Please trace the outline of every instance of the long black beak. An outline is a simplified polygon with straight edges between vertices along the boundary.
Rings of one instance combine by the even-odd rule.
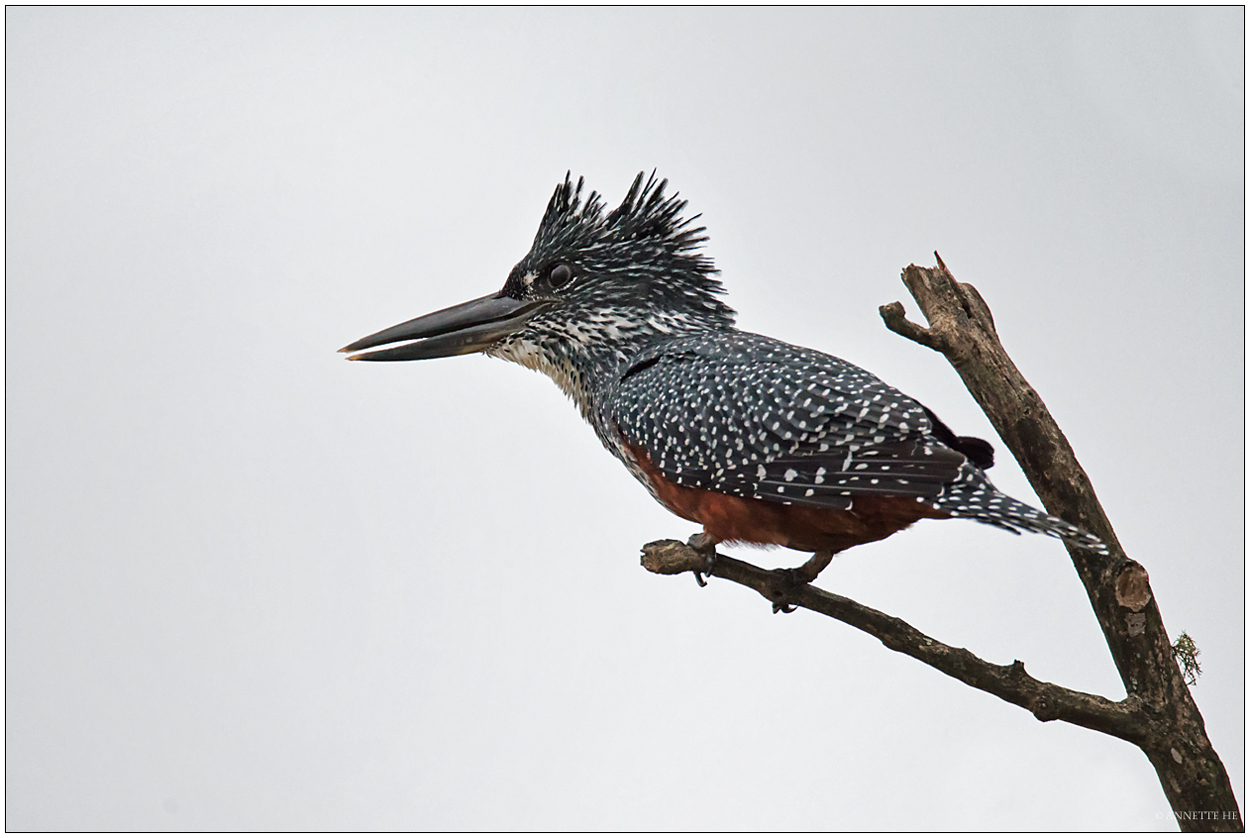
[[[342,348],[339,352],[350,352],[402,341],[416,341],[394,348],[349,356],[348,360],[391,361],[426,359],[473,353],[487,348],[499,340],[520,330],[528,320],[551,305],[550,301],[521,301],[495,293],[413,319],[363,338]]]

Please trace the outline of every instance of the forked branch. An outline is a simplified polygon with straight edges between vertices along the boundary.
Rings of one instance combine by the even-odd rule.
[[[1021,467],[1048,512],[1099,536],[1111,550],[1106,556],[1067,545],[1129,697],[1137,699],[1153,720],[1148,738],[1137,743],[1151,761],[1182,830],[1244,831],[1239,808],[1224,766],[1207,737],[1203,720],[1181,673],[1144,568],[1125,554],[1086,474],[1069,443],[1036,391],[1030,386],[1001,345],[988,305],[972,285],[957,282],[938,255],[936,268],[906,267],[902,279],[930,325],[925,328],[906,320],[901,302],[880,307],[887,328],[942,353],[955,369]],[[1193,817],[1194,813],[1219,812],[1216,818]]]

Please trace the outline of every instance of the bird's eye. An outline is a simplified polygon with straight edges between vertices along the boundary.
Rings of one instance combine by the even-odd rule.
[[[554,267],[549,274],[549,280],[552,287],[557,288],[568,282],[571,278],[571,270],[566,264],[561,264]]]

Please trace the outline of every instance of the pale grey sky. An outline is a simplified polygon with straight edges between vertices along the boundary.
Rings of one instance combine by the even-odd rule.
[[[936,251],[989,301],[1005,345],[1067,432],[1130,554],[1146,565],[1169,632],[1188,631],[1204,654],[1195,696],[1239,794],[1244,782],[1243,10],[250,10],[6,9],[6,825],[11,829],[1175,829],[1151,766],[1131,745],[1032,716],[951,680],[843,625],[805,612],[775,617],[762,598],[728,583],[654,577],[637,566],[641,543],[694,531],[656,504],[608,453],[550,381],[479,356],[409,364],[348,365],[333,350],[383,326],[497,289],[528,247],[552,187],[570,169],[616,203],[637,171],[656,167],[702,216],[741,326],[848,358],[928,404],[959,432],[998,440],[943,359],[884,330],[875,307],[906,296],[898,271]],[[840,555],[820,582],[1000,664],[1021,658],[1036,677],[1119,699],[1124,693],[1069,559],[1058,542],[957,522],[923,522],[902,535]],[[1005,492],[1034,499],[1006,452],[991,475]],[[766,564],[802,557],[736,551]]]

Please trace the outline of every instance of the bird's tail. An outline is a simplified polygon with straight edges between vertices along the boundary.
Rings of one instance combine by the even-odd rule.
[[[1006,495],[993,486],[984,472],[967,462],[955,482],[947,486],[935,502],[935,506],[953,517],[965,518],[1001,528],[1018,534],[1025,531],[1057,537],[1074,546],[1106,555],[1109,551],[1102,540],[1078,527]]]

